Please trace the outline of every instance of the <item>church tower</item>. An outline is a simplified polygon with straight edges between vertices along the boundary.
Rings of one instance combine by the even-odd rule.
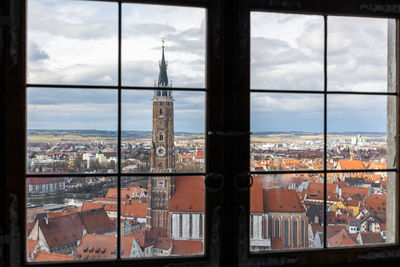
[[[174,126],[174,112],[172,92],[168,90],[169,86],[167,71],[167,65],[164,54],[164,39],[162,42],[162,56],[159,65],[159,74],[157,88],[154,92],[153,101],[152,139],[152,145],[150,157],[150,172],[157,173],[173,173],[175,169]],[[161,228],[168,229],[168,217],[169,201],[174,191],[174,178],[170,176],[150,176],[148,179],[148,195],[146,221],[146,229]]]

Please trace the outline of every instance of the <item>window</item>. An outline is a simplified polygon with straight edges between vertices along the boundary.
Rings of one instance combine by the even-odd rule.
[[[384,232],[379,232],[371,225],[367,228],[371,235],[376,234],[377,239],[368,244],[395,243],[394,209],[383,211],[383,206],[396,195],[395,176],[396,167],[395,152],[396,143],[393,137],[396,126],[394,110],[396,110],[396,82],[392,77],[395,72],[391,62],[395,59],[394,20],[385,18],[364,18],[344,16],[292,14],[261,11],[251,11],[251,64],[250,68],[251,116],[251,171],[256,188],[251,191],[250,207],[256,203],[264,201],[263,209],[266,214],[302,216],[313,233],[323,230],[321,247],[359,246],[367,244],[355,239],[347,229],[347,221],[357,219],[366,220],[372,213],[379,218],[381,225],[388,221],[390,234],[383,238]],[[284,231],[280,241],[271,240],[271,248],[263,251],[281,249],[279,242],[286,248],[298,247],[297,232],[297,222],[292,221],[292,233],[297,235],[290,238],[289,224],[284,223]],[[363,56],[372,51],[376,58],[362,64]],[[371,80],[366,80],[363,71],[371,71]],[[368,37],[371,27],[376,30],[373,39]],[[316,248],[314,244],[304,244],[303,248]],[[369,214],[361,214],[360,209],[369,209]],[[274,30],[267,30],[266,25],[273,25]],[[351,75],[346,76],[346,68],[351,69]],[[380,201],[381,205],[373,205],[374,201]]]
[[[298,247],[298,222],[296,218],[294,218],[292,222],[292,230],[293,242],[293,246],[294,248]]]
[[[96,252],[107,246],[110,253],[103,253],[102,259],[128,258],[134,254],[130,244],[137,241],[140,257],[204,255],[204,238],[191,240],[192,223],[190,219],[193,213],[204,213],[204,173],[196,171],[199,166],[204,166],[204,157],[198,162],[198,150],[205,151],[204,125],[205,97],[205,33],[206,14],[204,8],[168,6],[96,1],[64,1],[30,0],[28,4],[28,87],[28,132],[27,155],[31,160],[27,165],[27,184],[41,182],[43,194],[27,194],[28,213],[40,207],[49,219],[45,222],[37,217],[27,217],[27,225],[38,225],[38,231],[28,231],[27,242],[40,242],[60,236],[58,244],[49,242],[38,251],[45,251],[57,246],[63,249],[71,239],[78,244],[67,251],[72,255],[84,255],[86,259],[98,259],[97,255],[84,252],[82,248],[86,246],[96,246]],[[66,189],[54,194],[50,183],[55,175],[67,184]],[[64,260],[63,253],[40,258],[41,261]],[[154,87],[149,87],[149,72],[157,78]],[[180,212],[181,220],[171,220],[171,212]],[[143,45],[147,43],[151,47],[159,43],[158,53]],[[87,217],[93,217],[94,225],[90,228],[86,223]],[[96,32],[99,26],[105,29],[92,35],[86,35],[91,31]],[[84,17],[78,10],[92,10]],[[135,237],[136,230],[144,234],[144,238]],[[171,77],[175,77],[177,88],[172,87]],[[136,193],[143,190],[147,191],[147,197]],[[186,43],[197,45],[195,51]],[[48,102],[39,101],[46,94]],[[178,227],[180,231],[178,240],[175,233]],[[47,23],[54,19],[54,28]],[[54,211],[48,206],[55,206],[58,211]],[[168,36],[171,41],[170,45],[166,44]],[[44,138],[35,139],[36,134]],[[69,231],[75,236],[69,238]],[[28,257],[27,261],[37,261]],[[54,45],[61,42],[66,45]],[[111,254],[113,248],[117,253]]]
[[[73,82],[71,72],[63,72],[62,83],[54,84],[48,81],[61,78],[51,71],[42,72],[36,78],[49,79],[44,82],[28,81],[27,89],[25,72],[25,44],[40,62],[49,60],[41,47],[30,46],[25,38],[25,5],[13,0],[2,1],[3,6],[22,9],[11,12],[5,9],[4,14],[20,14],[19,34],[15,32],[18,27],[9,28],[6,25],[1,32],[5,46],[1,46],[2,76],[0,80],[2,99],[7,99],[2,106],[1,118],[6,130],[1,132],[1,153],[8,159],[1,162],[4,179],[1,179],[0,189],[5,200],[0,207],[6,225],[0,229],[3,233],[10,234],[10,245],[6,244],[6,256],[0,259],[0,265],[19,265],[18,259],[25,259],[27,249],[24,245],[27,239],[22,230],[31,226],[25,226],[25,215],[32,216],[26,211],[26,182],[29,178],[65,178],[65,189],[74,189],[70,185],[88,189],[86,194],[91,195],[91,188],[109,189],[126,188],[139,177],[155,176],[154,185],[161,189],[166,183],[158,184],[161,179],[172,175],[156,173],[150,174],[150,165],[140,164],[136,159],[150,157],[145,152],[132,157],[118,151],[136,151],[143,148],[140,143],[125,142],[130,135],[111,135],[107,141],[94,140],[91,146],[101,148],[106,145],[109,149],[103,153],[86,153],[84,159],[74,160],[69,166],[67,158],[72,155],[48,155],[49,165],[34,154],[41,149],[31,146],[29,149],[35,157],[26,157],[26,121],[32,122],[34,113],[41,109],[29,110],[26,103],[29,105],[35,100],[38,105],[47,101],[54,102],[54,107],[46,114],[60,119],[59,123],[63,126],[61,118],[66,114],[60,111],[54,99],[68,101],[71,94],[85,104],[66,110],[77,113],[73,121],[89,128],[91,120],[84,120],[100,114],[97,108],[100,105],[108,113],[109,126],[105,131],[129,131],[132,136],[138,129],[137,125],[124,128],[128,123],[140,119],[141,112],[127,112],[133,104],[144,113],[153,114],[148,105],[142,105],[138,99],[176,98],[176,101],[163,105],[163,109],[174,104],[175,110],[182,109],[178,117],[191,114],[183,111],[185,107],[178,107],[180,99],[192,99],[194,104],[201,98],[206,127],[203,127],[205,136],[198,138],[199,130],[191,133],[198,146],[207,144],[206,148],[196,150],[196,164],[202,164],[201,152],[204,151],[204,172],[187,173],[189,166],[184,165],[185,156],[174,161],[181,164],[173,178],[207,176],[203,193],[206,199],[205,212],[200,214],[200,236],[204,236],[205,244],[200,256],[190,256],[190,261],[203,266],[218,262],[221,266],[234,266],[240,262],[245,265],[262,265],[271,259],[294,264],[357,263],[374,257],[375,255],[396,255],[398,244],[394,238],[398,232],[397,217],[387,220],[387,232],[380,236],[386,242],[356,248],[337,249],[336,239],[330,239],[330,233],[336,233],[339,223],[328,229],[328,220],[345,211],[356,217],[370,213],[396,214],[399,207],[397,197],[386,197],[386,205],[371,205],[378,202],[386,178],[387,195],[396,196],[398,164],[393,164],[398,146],[393,138],[397,131],[387,130],[386,168],[377,162],[373,166],[368,163],[367,169],[329,168],[330,162],[337,160],[338,154],[364,162],[376,162],[364,157],[368,153],[382,156],[384,149],[365,148],[363,144],[382,141],[382,137],[364,133],[347,135],[347,147],[336,147],[336,149],[328,145],[340,141],[332,124],[335,118],[352,119],[354,127],[369,119],[369,125],[382,127],[375,123],[374,113],[384,125],[397,127],[398,107],[391,104],[397,102],[397,91],[386,87],[381,92],[369,67],[379,53],[367,53],[361,49],[346,56],[363,54],[363,80],[367,80],[372,91],[364,92],[359,87],[346,87],[340,77],[356,80],[358,72],[347,71],[357,65],[352,59],[341,62],[339,52],[351,51],[348,46],[332,52],[330,33],[334,33],[335,24],[339,31],[347,28],[340,25],[343,19],[363,17],[368,22],[377,20],[398,19],[397,7],[392,1],[383,1],[378,4],[347,1],[345,6],[329,0],[323,3],[317,1],[208,1],[208,0],[148,1],[146,3],[172,5],[175,7],[200,8],[207,14],[204,26],[207,51],[204,50],[204,67],[193,71],[203,73],[201,86],[193,86],[192,79],[174,77],[174,87],[171,90],[153,90],[154,75],[139,75],[139,80],[129,80],[136,76],[127,74],[140,72],[139,68],[132,72],[114,66],[129,66],[129,61],[141,60],[141,65],[154,64],[158,68],[160,43],[153,46],[154,60],[145,61],[140,54],[129,54],[132,45],[145,44],[144,40],[133,40],[130,46],[121,46],[121,55],[101,53],[101,49],[118,51],[118,42],[97,42],[98,32],[114,33],[114,40],[118,40],[118,25],[121,26],[121,39],[126,38],[122,21],[118,20],[128,14],[119,8],[125,5],[136,5],[134,1],[86,1],[112,7],[100,15],[90,16],[96,13],[96,8],[76,8],[70,13],[57,14],[41,10],[44,18],[50,14],[55,14],[51,21],[56,22],[57,18],[71,18],[71,24],[48,23],[49,27],[69,27],[82,22],[82,17],[72,17],[84,10],[85,16],[94,19],[86,25],[98,27],[95,30],[82,32],[72,30],[67,32],[75,40],[67,46],[72,49],[78,35],[89,36],[92,39],[85,44],[93,49],[89,53],[81,53],[89,59],[71,63],[81,75],[79,79],[92,76],[89,84]],[[300,219],[305,238],[297,240],[298,246],[305,239],[303,248],[309,248],[308,237],[319,237],[311,241],[317,249],[309,254],[299,250],[271,251],[275,238],[258,240],[258,249],[248,256],[250,215],[265,216],[274,235],[281,229],[278,220],[278,231],[276,231],[275,219],[281,214],[274,211],[265,214],[263,203],[256,200],[257,205],[250,205],[258,189],[266,197],[280,195],[288,198],[275,198],[285,200],[265,203],[278,203],[279,205],[270,208],[283,209],[291,206],[284,206],[290,202],[293,213]],[[307,115],[318,117],[319,128],[313,130],[312,140],[316,141],[307,143],[315,155],[322,159],[312,169],[303,169],[309,162],[296,166],[297,158],[306,153],[295,146],[290,147],[290,140],[300,137],[296,133],[288,133],[284,143],[279,140],[273,145],[259,148],[254,144],[269,135],[265,131],[275,131],[272,121],[264,121],[261,135],[252,127],[256,124],[250,121],[267,115],[275,115],[268,109],[253,113],[256,101],[266,101],[272,107],[278,97],[280,110],[284,109],[292,125],[304,125],[311,129]],[[304,16],[311,16],[323,24],[305,23],[314,32],[308,37],[293,40],[274,40],[267,37],[267,43],[262,37],[257,40],[264,49],[256,51],[262,54],[252,59],[251,46],[255,44],[251,37],[254,32],[251,19],[255,14],[286,14],[303,17],[294,19],[296,27],[302,27]],[[175,256],[167,259],[149,259],[145,261],[113,259],[108,261],[86,262],[75,261],[74,266],[100,265],[100,266],[119,265],[133,266],[178,263],[186,260]],[[131,231],[132,225],[121,225],[117,213],[125,214],[118,209],[124,204],[118,195],[126,196],[118,190],[110,190],[108,198],[110,211],[105,214],[112,217],[110,228],[119,226],[121,233]],[[370,208],[360,209],[357,203],[366,199],[361,189],[356,193],[351,190],[330,186],[332,180],[353,183],[355,188],[364,188],[357,183],[370,183],[369,192]],[[273,29],[283,36],[289,33],[280,26],[286,23],[293,23],[291,19],[278,19],[276,24],[264,20],[262,31]],[[302,181],[306,176],[321,182],[322,186],[311,186],[312,192],[305,196],[296,181]],[[356,102],[370,113],[362,119],[355,107],[342,114],[335,112]],[[275,154],[271,162],[253,164],[260,160],[257,150]],[[265,71],[260,61],[266,58],[279,62],[278,67]],[[66,176],[64,173],[45,175],[50,168],[69,168],[76,171]],[[132,254],[149,257],[154,250],[161,254],[166,251],[157,247],[140,251],[137,250]],[[315,204],[309,208],[286,200],[293,200],[291,191],[295,191],[301,204],[306,200]],[[313,108],[312,112],[299,110],[299,105],[293,110],[289,108],[307,98],[306,107]],[[192,31],[187,31],[179,37],[188,36],[187,43],[194,52],[198,48],[191,38]],[[316,45],[299,54],[294,43]],[[127,255],[127,250],[122,248],[110,251],[114,258]],[[376,64],[381,71],[389,66],[396,67],[396,60]],[[59,70],[67,67],[54,59],[47,66]],[[379,224],[371,224],[361,220],[360,229],[376,229]],[[148,21],[134,30],[149,33],[147,26],[155,21]],[[265,77],[265,83],[252,84],[252,75]],[[319,89],[298,90],[296,87],[322,85],[324,93]],[[181,237],[188,231],[180,224],[175,233]],[[25,167],[28,164],[37,171],[40,177],[28,173]],[[39,192],[51,183],[34,182]],[[294,158],[282,159],[287,145]],[[322,227],[311,227],[308,218],[315,218]],[[1,25],[15,23],[15,17],[12,20],[2,16]],[[399,23],[389,23],[388,34],[394,41],[393,26]],[[166,218],[162,215],[155,216],[154,222],[161,225]],[[271,187],[281,181],[289,181],[286,188]],[[280,234],[282,248],[285,238],[282,233],[285,232],[284,217]],[[62,55],[61,59],[68,57],[73,60],[72,53],[79,54],[80,49]],[[387,115],[382,106],[392,106],[393,115]],[[166,55],[170,55],[167,49],[172,42],[165,34]],[[296,66],[290,58],[292,56],[298,57],[302,64]],[[174,61],[168,56],[168,70],[172,72]],[[253,178],[253,186],[248,191],[249,170]],[[357,48],[363,48],[364,40],[376,40],[373,38],[362,38]],[[316,73],[323,77],[312,81],[307,78]],[[323,45],[315,38],[322,29]],[[97,172],[106,162],[108,173]],[[382,31],[371,25],[377,39]],[[336,204],[335,196],[341,195],[345,201]],[[72,149],[86,151],[85,143]],[[95,75],[100,69],[109,72],[107,75]],[[37,140],[48,134],[44,131],[34,137]],[[160,148],[158,159],[167,157],[168,146],[163,157]],[[99,18],[107,17],[106,24],[98,23]],[[56,91],[64,95],[57,99],[52,95]],[[72,261],[71,255],[64,255],[63,261]],[[383,44],[394,45],[385,39],[375,46]],[[50,43],[48,37],[38,38],[44,43]],[[299,81],[291,78],[301,74],[304,78]],[[117,21],[117,27],[110,27],[107,23]],[[93,102],[93,98],[115,102]],[[301,136],[306,144],[311,135]],[[154,14],[152,12],[141,12],[138,16]],[[63,136],[63,142],[68,143],[70,136]],[[46,149],[52,149],[52,142],[47,142]],[[258,75],[253,66],[262,67]],[[293,221],[288,220],[288,234]],[[195,57],[190,60],[194,64],[200,59]],[[60,194],[49,195],[49,198],[58,198]],[[312,64],[308,60],[314,49]],[[67,12],[54,6],[54,11]],[[158,168],[160,162],[155,161],[153,167]],[[343,40],[350,40],[358,31]],[[145,146],[152,147],[151,138]],[[103,69],[99,61],[107,62]],[[285,72],[284,78],[274,78]],[[166,203],[158,200],[157,207]],[[85,111],[74,109],[85,106]],[[348,45],[347,41],[335,45]],[[61,48],[60,42],[52,46]],[[397,83],[387,82],[397,88]],[[193,119],[191,123],[204,122]],[[179,212],[179,222],[184,220]],[[322,58],[322,64],[314,61]],[[49,262],[48,266],[60,266]],[[186,70],[185,66],[180,66],[180,70]],[[157,36],[158,43],[163,36]],[[355,147],[364,147],[361,149],[351,149]],[[65,250],[57,248],[58,253]],[[8,31],[14,29],[14,35]],[[278,52],[278,56],[269,53]],[[42,216],[38,208],[38,217]],[[29,7],[31,0],[26,1]],[[307,66],[314,69],[310,72]],[[111,239],[114,235],[106,235]]]
[[[279,218],[275,218],[274,227],[274,234],[275,232],[274,236],[276,237],[280,237],[280,222]]]
[[[284,230],[283,234],[284,242],[284,247],[287,248],[291,245],[289,243],[290,238],[289,229],[289,221],[286,217],[284,220]]]

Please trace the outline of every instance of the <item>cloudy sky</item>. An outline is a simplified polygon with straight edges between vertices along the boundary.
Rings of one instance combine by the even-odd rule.
[[[61,84],[117,85],[118,9],[115,3],[60,0],[28,0],[28,83]],[[161,38],[166,39],[165,50],[168,65],[168,76],[174,87],[186,87],[201,88],[205,87],[205,23],[206,13],[205,9],[132,4],[122,4],[122,84],[129,86],[153,86],[158,74],[158,65],[161,55]],[[294,15],[253,12],[251,18],[251,89],[323,90],[323,18],[318,16]],[[363,91],[387,91],[387,20],[378,19],[328,17],[328,90]],[[90,90],[77,89],[28,88],[28,129],[92,129],[117,130],[117,91],[104,89]],[[323,95],[277,94],[253,93],[251,99],[251,131],[323,131]],[[386,96],[330,95],[328,99],[328,131],[386,131]],[[197,92],[174,92],[175,103],[175,131],[204,132],[205,94]],[[122,96],[122,130],[151,130],[152,106],[151,101],[153,92],[125,90]]]

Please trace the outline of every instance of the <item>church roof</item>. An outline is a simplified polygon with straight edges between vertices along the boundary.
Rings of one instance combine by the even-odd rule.
[[[204,212],[205,208],[205,196],[204,178],[201,176],[183,176],[174,178],[175,184],[175,192],[172,196],[169,205],[169,210],[173,212]]]
[[[264,211],[267,212],[306,212],[298,197],[295,190],[287,189],[263,189],[263,197]]]

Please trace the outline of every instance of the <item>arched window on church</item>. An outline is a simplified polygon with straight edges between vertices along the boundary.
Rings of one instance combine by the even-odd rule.
[[[159,114],[162,115],[163,115],[163,111],[164,110],[160,109]]]
[[[275,218],[274,225],[274,237],[280,237],[280,223],[279,218]]]
[[[159,135],[159,140],[162,141],[163,141],[163,134],[161,132]]]
[[[298,245],[298,222],[296,218],[294,218],[292,222],[292,227],[293,243],[293,247],[297,247]]]
[[[289,247],[289,222],[288,218],[285,218],[284,221],[284,247]]]
[[[161,162],[158,164],[159,168],[162,168],[162,163]]]

